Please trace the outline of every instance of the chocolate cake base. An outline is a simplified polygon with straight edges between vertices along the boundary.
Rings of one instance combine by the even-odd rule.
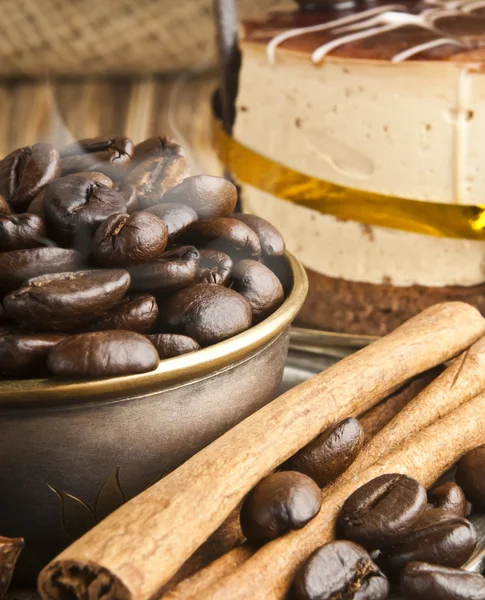
[[[417,285],[406,287],[398,287],[384,284],[380,285],[360,282],[354,282],[328,277],[307,269],[309,280],[309,292],[308,297],[295,323],[297,326],[314,328],[337,332],[372,335],[385,335],[411,317],[434,304],[446,301],[464,301],[476,307],[485,315],[485,284],[467,287],[458,286],[440,287],[429,287]]]

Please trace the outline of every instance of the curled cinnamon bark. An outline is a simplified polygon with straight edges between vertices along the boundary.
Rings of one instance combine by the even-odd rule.
[[[469,346],[485,332],[485,321],[476,309],[462,303],[445,303],[428,309],[399,328],[391,334],[338,363],[321,374],[291,390],[231,430],[165,478],[116,511],[58,556],[40,573],[39,586],[42,598],[58,599],[69,586],[78,586],[80,592],[88,594],[88,581],[102,572],[108,576],[105,586],[120,585],[118,595],[105,594],[104,600],[117,598],[143,600],[151,599],[187,559],[217,528],[257,482],[332,424],[371,407],[404,381],[455,356]]]

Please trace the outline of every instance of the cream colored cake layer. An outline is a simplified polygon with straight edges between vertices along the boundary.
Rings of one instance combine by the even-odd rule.
[[[243,55],[234,135],[240,142],[303,173],[350,187],[408,198],[447,203],[482,204],[485,199],[484,131],[485,127],[485,73],[469,64],[446,62],[406,62],[396,65],[386,62],[328,58],[319,66],[314,66],[306,57],[287,52],[279,53],[275,64],[270,64],[263,47],[242,43]],[[379,283],[390,278],[395,285],[473,285],[484,281],[485,242],[438,238],[375,227],[372,242],[360,224],[340,221],[264,196],[267,215],[256,205],[250,209],[273,220],[291,240],[290,245],[307,266],[326,275],[352,280]],[[249,200],[252,205],[257,199],[253,190]]]
[[[249,186],[243,185],[244,211],[260,215],[272,222],[284,235],[288,247],[308,268],[331,277],[342,277],[346,280],[379,284],[388,283],[399,286],[418,284],[429,286],[462,285],[468,286],[482,283],[485,279],[485,242],[440,238],[398,231],[381,227],[372,227],[349,221],[340,221],[331,216],[325,216],[303,207],[296,206]]]

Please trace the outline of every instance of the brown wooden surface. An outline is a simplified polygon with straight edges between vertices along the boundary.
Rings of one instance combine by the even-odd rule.
[[[433,307],[415,317],[391,334],[338,363],[324,372],[294,388],[238,425],[162,480],[123,506],[63,552],[40,575],[40,590],[44,598],[57,598],[61,587],[60,576],[69,585],[82,586],[86,577],[79,577],[80,569],[95,580],[102,579],[109,573],[109,582],[121,598],[141,600],[151,598],[223,521],[257,482],[332,424],[373,406],[400,383],[457,355],[485,333],[485,322],[476,309],[461,303],[449,303]]]

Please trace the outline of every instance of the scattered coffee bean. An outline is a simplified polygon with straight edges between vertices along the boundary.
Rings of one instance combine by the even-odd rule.
[[[301,473],[289,471],[281,471],[270,475],[261,480],[245,499],[242,506],[240,517],[242,531],[249,542],[265,542],[273,539],[288,531],[302,528],[317,515],[320,509],[322,500],[321,491],[312,479]]]
[[[61,165],[62,171],[62,176],[87,171],[93,171],[117,175],[121,171],[130,163],[134,149],[132,141],[128,137],[118,136],[108,139],[100,137],[81,140],[75,142],[67,146],[61,150],[60,155],[62,159]]]
[[[355,491],[345,502],[339,516],[339,524],[343,537],[358,543],[370,550],[386,548],[395,544],[400,541],[413,530],[425,510],[427,501],[426,490],[415,480],[407,476],[399,474],[389,474],[375,478]]]
[[[455,482],[446,482],[431,489],[428,493],[428,502],[432,504],[435,508],[440,509],[445,512],[461,517],[465,516],[467,508],[467,503],[465,495],[462,489]]]
[[[233,266],[231,258],[225,253],[213,250],[203,249],[200,252],[201,260],[198,269],[196,279],[197,283],[207,283],[223,285],[229,285]]]
[[[485,579],[481,574],[468,572],[463,570],[439,566],[422,562],[412,562],[402,571],[401,576],[400,588],[406,599],[411,600],[485,600]]]
[[[9,214],[11,213],[10,208],[5,198],[1,195],[0,196],[0,214]]]
[[[476,533],[471,523],[462,517],[455,517],[436,508],[435,510],[426,512],[419,521],[414,531],[403,538],[401,542],[390,548],[383,558],[383,564],[387,564],[390,572],[398,573],[409,563],[415,561],[429,562],[433,564],[451,567],[459,567],[463,565],[473,552],[476,544]]]
[[[270,222],[263,218],[250,214],[238,214],[240,213],[234,215],[234,217],[246,224],[257,234],[260,241],[262,255],[268,257],[283,256],[285,252],[285,243],[282,235]]]
[[[127,212],[126,199],[117,191],[106,187],[92,180],[80,178],[76,176],[70,175],[55,180],[47,187],[44,198],[44,209],[46,221],[52,228],[59,240],[65,244],[72,244],[76,236],[85,236],[89,238],[104,221],[113,214]]]
[[[163,195],[172,187],[183,181],[189,174],[190,169],[179,144],[162,138],[159,153],[149,153],[127,176],[125,183],[132,185],[136,188],[140,208],[146,208],[160,202]]]
[[[191,337],[203,346],[213,344],[231,337],[248,329],[251,325],[251,310],[249,304],[241,295],[234,291],[218,285],[204,284],[195,284],[180,291],[169,300],[161,313],[161,321],[174,331]]]
[[[310,477],[322,488],[336,479],[350,466],[358,455],[363,445],[364,437],[363,429],[358,420],[354,418],[347,418],[335,427],[325,431],[286,462],[283,468],[304,473]]]
[[[34,248],[11,251],[0,254],[0,294],[5,294],[18,288],[24,280],[41,275],[46,274],[75,270],[79,269],[82,264],[82,257],[76,250],[51,247],[43,247],[41,248]]]
[[[163,202],[178,203],[187,205],[194,209],[200,218],[219,217],[227,217],[234,211],[237,201],[237,189],[231,182],[223,178],[205,175],[195,175],[197,176],[188,177],[183,181],[166,192]]]
[[[58,176],[60,160],[59,153],[51,144],[36,144],[31,147],[20,148],[12,152],[0,162],[0,193],[16,212],[24,212],[37,194],[53,179]]]
[[[10,317],[19,323],[38,330],[69,331],[84,325],[101,316],[121,300],[129,288],[130,278],[128,271],[121,270],[99,270],[52,274],[33,278],[26,281],[24,286],[5,297],[4,307]]]
[[[345,541],[336,541],[327,544],[315,551],[297,572],[293,586],[294,597],[298,600],[381,600],[387,599],[389,592],[389,582],[381,571],[373,562],[365,549],[351,542]]]
[[[46,334],[26,335],[0,335],[0,374],[5,376],[20,377],[31,376],[45,373],[47,371],[46,364],[47,356],[51,349],[67,336],[59,334],[45,333]]]
[[[200,349],[200,345],[193,339],[187,336],[178,334],[162,333],[164,334],[155,334],[147,335],[147,337],[157,350],[159,355],[160,359],[166,359],[192,352]]]
[[[27,214],[5,215],[0,215],[0,252],[6,252],[8,251],[43,246],[42,242],[46,235],[46,230],[44,220],[35,214]]]
[[[205,219],[193,224],[182,237],[182,240],[187,243],[191,243],[223,252],[229,255],[231,259],[237,261],[245,258],[258,259],[261,252],[261,248],[258,237],[253,230],[237,219],[222,217]]]
[[[251,307],[254,322],[258,322],[264,319],[275,311],[284,302],[284,292],[280,281],[272,271],[263,264],[253,260],[243,260],[236,264],[232,272],[232,277],[233,281],[232,288],[243,296],[248,302]]]
[[[181,204],[169,203],[156,204],[146,209],[146,211],[159,217],[166,225],[168,230],[169,242],[171,243],[175,240],[194,223],[198,220],[197,214],[191,207]]]
[[[106,219],[97,230],[93,239],[93,256],[102,266],[125,267],[151,262],[160,257],[165,249],[168,241],[168,230],[163,221],[156,216],[147,212],[135,212],[130,215],[126,213],[114,214]]]
[[[159,363],[158,353],[152,344],[142,335],[129,331],[103,331],[99,332],[85,333],[72,336],[57,345],[49,354],[47,360],[47,365],[51,372],[57,375],[72,377],[104,377],[143,373],[156,369]]]
[[[88,328],[91,331],[118,330],[123,330],[134,331],[140,333],[146,333],[150,331],[155,324],[159,314],[156,300],[152,295],[144,294],[145,295],[127,296],[114,306],[103,316],[90,324]]]
[[[166,252],[158,259],[151,263],[137,266],[130,269],[131,279],[131,290],[138,291],[169,292],[178,290],[187,286],[194,282],[196,277],[197,269],[200,259],[199,253],[195,247],[191,246],[182,246]]]
[[[477,448],[467,453],[459,462],[456,474],[456,482],[460,485],[464,492],[466,497],[472,504],[478,508],[485,509],[485,445]]]

